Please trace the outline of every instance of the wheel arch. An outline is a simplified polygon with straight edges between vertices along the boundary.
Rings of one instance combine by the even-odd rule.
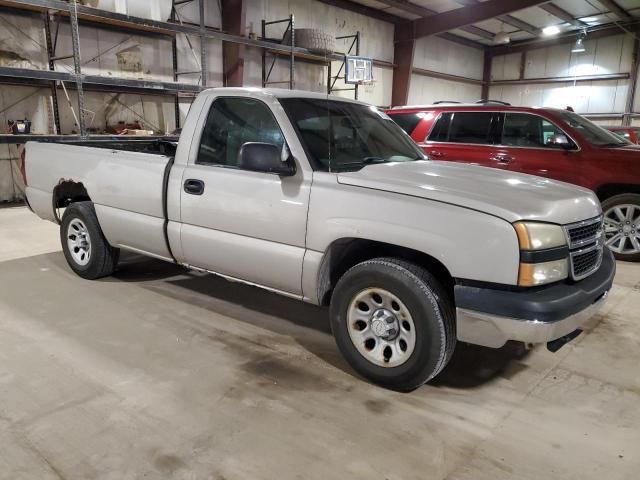
[[[380,257],[392,257],[412,262],[426,269],[438,279],[452,299],[453,295],[454,279],[445,265],[434,257],[424,252],[410,248],[374,240],[355,237],[346,237],[335,240],[331,243],[323,256],[318,273],[317,284],[317,299],[321,305],[328,305],[335,286],[342,275],[353,266],[364,261]]]
[[[52,202],[54,213],[57,223],[61,222],[58,212],[59,209],[68,207],[72,203],[84,201],[91,201],[91,199],[86,188],[82,182],[77,182],[71,179],[66,180],[61,180],[54,188],[52,194]]]
[[[595,191],[598,198],[601,202],[616,195],[630,193],[640,194],[640,184],[611,183],[598,186]]]

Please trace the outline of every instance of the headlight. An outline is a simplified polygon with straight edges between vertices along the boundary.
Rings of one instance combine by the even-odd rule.
[[[568,275],[568,258],[540,263],[520,263],[518,279],[518,285],[526,287],[546,284],[565,279]]]
[[[552,224],[533,222],[518,222],[513,225],[516,230],[521,250],[538,250],[550,248],[566,246],[567,244],[565,233],[561,226]]]
[[[541,285],[558,281],[567,278],[569,271],[568,249],[565,233],[561,226],[551,224],[535,222],[516,222],[514,226],[518,238],[521,254],[521,261],[519,266],[518,285],[526,287]]]

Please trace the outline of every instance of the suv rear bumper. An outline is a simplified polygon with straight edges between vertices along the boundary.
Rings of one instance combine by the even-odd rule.
[[[503,346],[507,341],[512,340],[530,343],[545,343],[563,337],[579,328],[604,305],[615,276],[615,261],[611,252],[605,249],[602,263],[598,271],[581,281],[573,284],[560,283],[528,290],[515,291],[456,285],[455,292],[457,323],[457,337],[459,341],[496,348]]]

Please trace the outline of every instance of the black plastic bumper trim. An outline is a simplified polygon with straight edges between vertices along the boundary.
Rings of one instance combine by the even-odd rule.
[[[480,312],[488,314],[524,320],[536,320],[544,322],[552,322],[560,320],[581,311],[596,301],[611,288],[616,270],[615,261],[610,250],[605,249],[601,266],[595,273],[576,283],[563,282],[526,290],[517,291],[502,289],[484,288],[457,284],[454,288],[456,307]]]
[[[565,259],[569,257],[569,248],[565,246],[563,247],[558,247],[541,250],[521,250],[520,259],[522,263],[541,263]]]

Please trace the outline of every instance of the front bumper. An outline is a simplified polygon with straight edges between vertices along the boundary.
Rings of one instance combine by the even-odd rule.
[[[545,343],[562,337],[576,330],[602,307],[605,302],[612,284],[615,273],[615,261],[611,252],[605,248],[602,264],[597,272],[574,284],[560,283],[547,286],[515,291],[460,285],[456,285],[455,291],[457,322],[457,337],[459,341],[496,348],[503,346],[507,341],[512,340],[530,343]]]

